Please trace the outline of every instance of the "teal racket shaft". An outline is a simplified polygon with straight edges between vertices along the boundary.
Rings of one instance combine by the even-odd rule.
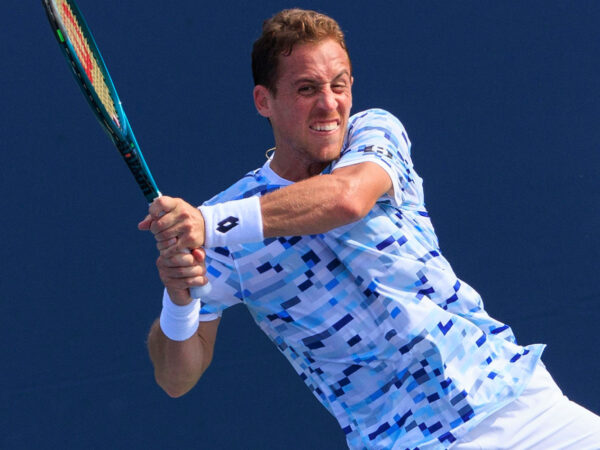
[[[140,149],[106,66],[90,30],[75,1],[71,0],[42,0],[54,35],[71,69],[74,76],[88,103],[102,127],[107,133],[126,164],[149,204],[161,194]],[[192,298],[200,298],[210,292],[210,284],[198,287],[192,287],[190,291]]]

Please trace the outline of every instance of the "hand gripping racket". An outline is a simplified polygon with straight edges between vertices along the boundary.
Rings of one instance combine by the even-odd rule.
[[[51,26],[59,44],[85,97],[100,123],[115,145],[149,203],[161,195],[143,156],[124,111],[110,76],[94,39],[79,9],[74,0],[42,0]],[[189,289],[193,298],[198,298],[208,293],[209,285]]]

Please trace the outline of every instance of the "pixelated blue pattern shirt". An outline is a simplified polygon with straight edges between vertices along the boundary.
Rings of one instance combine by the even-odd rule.
[[[518,346],[509,327],[486,314],[479,293],[457,277],[442,254],[424,203],[422,181],[413,168],[410,153],[411,144],[402,123],[386,111],[375,109],[352,115],[340,158],[324,171],[329,174],[338,168],[369,161],[384,168],[393,182],[393,193],[383,195],[363,220],[318,235],[271,238],[259,243],[212,249],[207,251],[207,269],[213,291],[203,300],[202,320],[212,320],[233,304],[244,303],[259,326],[285,356],[313,394],[337,419],[352,449],[447,448],[474,425],[521,393],[543,349],[543,345]],[[264,194],[291,183],[276,176],[267,163],[206,203],[210,204]]]

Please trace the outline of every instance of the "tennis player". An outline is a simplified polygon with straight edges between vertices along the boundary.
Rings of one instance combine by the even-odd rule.
[[[424,203],[422,181],[412,165],[410,140],[401,122],[385,110],[373,109],[351,115],[353,78],[349,55],[340,27],[332,18],[310,11],[295,9],[282,11],[264,22],[262,34],[253,46],[254,101],[258,112],[270,121],[276,146],[265,164],[196,209],[181,199],[163,197],[154,201],[139,228],[154,233],[160,253],[157,264],[165,289],[162,313],[151,329],[148,344],[158,384],[173,398],[187,393],[210,365],[221,313],[233,304],[244,303],[258,325],[286,357],[313,394],[336,417],[351,449],[444,449],[498,449],[600,448],[600,418],[564,397],[540,359],[545,345],[519,346],[510,328],[487,315],[478,292],[457,277],[441,252]],[[200,300],[190,298],[189,288],[210,283],[212,291]],[[182,249],[196,249],[186,255]]]

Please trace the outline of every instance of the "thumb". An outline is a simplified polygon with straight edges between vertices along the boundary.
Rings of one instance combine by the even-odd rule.
[[[147,231],[150,230],[150,227],[153,221],[150,215],[148,215],[140,222],[139,222],[137,226],[139,230],[143,231]]]
[[[195,261],[199,263],[204,263],[205,259],[205,253],[204,249],[200,248],[196,248],[198,249],[192,249],[191,252],[194,257]]]

